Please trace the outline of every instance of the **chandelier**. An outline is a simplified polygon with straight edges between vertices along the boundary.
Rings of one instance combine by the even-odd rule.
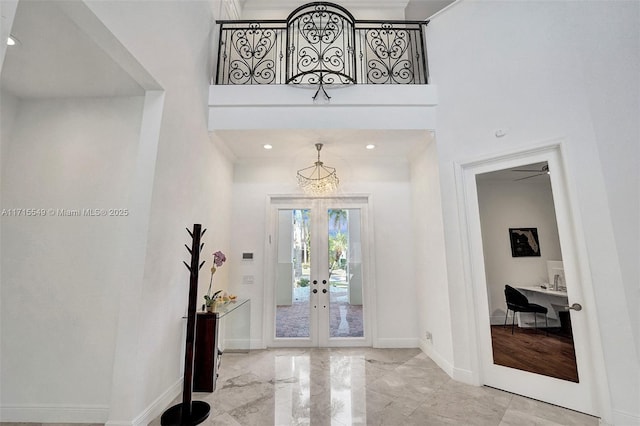
[[[336,168],[325,166],[320,160],[320,152],[323,146],[321,143],[316,143],[315,146],[318,153],[317,161],[311,166],[297,171],[297,180],[299,185],[305,193],[313,195],[323,195],[335,191],[339,185],[339,180],[336,174]]]

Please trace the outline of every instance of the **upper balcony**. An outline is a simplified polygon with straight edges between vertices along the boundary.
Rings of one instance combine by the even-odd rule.
[[[229,108],[242,106],[252,108],[259,106],[283,107],[280,112],[297,116],[296,123],[306,126],[302,111],[286,111],[292,108],[313,104],[352,106],[401,106],[421,107],[435,105],[435,88],[428,86],[429,80],[425,38],[426,21],[386,21],[358,20],[345,8],[329,2],[315,2],[296,8],[285,20],[247,20],[219,21],[219,39],[215,83],[210,89],[210,128],[261,128],[252,126],[269,126],[290,127],[286,124],[275,124],[284,118],[265,109],[260,111],[268,117],[264,123],[234,123],[237,111]],[[331,127],[348,125],[344,120],[333,120],[331,112],[323,111]],[[340,101],[330,94],[336,89],[349,87],[348,91],[341,92]],[[312,96],[302,94],[301,88],[313,88]],[[401,120],[392,126],[408,127]],[[388,116],[390,110],[382,113]]]
[[[256,21],[220,21],[220,30],[216,84],[305,84],[320,85],[343,84],[428,84],[427,58],[423,30],[427,23],[406,21],[358,21],[344,7],[324,2],[316,2],[301,7],[292,12],[286,20]]]

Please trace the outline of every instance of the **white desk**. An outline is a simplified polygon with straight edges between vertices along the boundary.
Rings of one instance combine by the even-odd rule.
[[[568,306],[568,297],[566,292],[560,291],[556,291],[544,289],[539,286],[516,286],[515,288],[522,292],[528,298],[530,303],[535,303],[548,308],[547,318],[549,327],[557,327],[561,326],[559,314],[563,306]],[[520,315],[518,315],[518,325],[521,327],[533,327],[533,314],[528,314],[532,318],[526,322],[522,320]],[[538,327],[545,327],[544,321],[538,320]]]

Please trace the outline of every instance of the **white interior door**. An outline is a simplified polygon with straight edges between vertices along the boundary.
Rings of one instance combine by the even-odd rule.
[[[465,211],[468,234],[467,241],[470,262],[469,269],[473,287],[476,334],[480,351],[480,379],[483,384],[593,415],[599,416],[598,374],[594,364],[598,351],[590,337],[589,330],[594,330],[593,308],[584,299],[584,266],[580,264],[579,251],[564,178],[562,164],[556,147],[534,151],[525,158],[521,155],[471,164],[461,168],[465,202]],[[520,166],[538,162],[546,162],[551,171],[550,176],[557,221],[558,235],[562,251],[568,306],[578,302],[583,310],[569,310],[578,376],[574,382],[497,364],[494,358],[492,343],[491,317],[493,313],[489,306],[491,296],[488,291],[483,238],[487,238],[482,232],[476,177],[486,173]],[[544,363],[550,361],[536,356],[532,346],[532,363]],[[508,238],[509,224],[504,223],[504,239]],[[544,318],[537,325],[544,325]]]
[[[265,312],[268,326],[266,330],[268,346],[347,346],[370,345],[370,335],[366,318],[366,285],[367,273],[365,260],[368,253],[366,239],[367,204],[361,199],[348,198],[294,199],[271,199],[270,215],[272,223],[270,237],[270,271],[267,286],[267,299],[269,304]]]

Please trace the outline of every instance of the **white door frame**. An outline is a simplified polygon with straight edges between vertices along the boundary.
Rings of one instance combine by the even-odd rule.
[[[277,254],[276,238],[277,234],[277,210],[282,209],[300,209],[303,202],[310,206],[316,200],[343,208],[359,208],[361,212],[361,228],[363,232],[362,263],[363,290],[363,299],[364,307],[363,312],[364,338],[331,338],[324,336],[331,347],[350,346],[371,346],[375,338],[376,326],[373,320],[375,317],[375,279],[371,273],[373,262],[373,223],[371,219],[371,205],[369,195],[356,194],[343,196],[315,197],[295,195],[267,195],[265,216],[267,233],[265,240],[265,261],[263,321],[263,340],[267,347],[288,347],[317,346],[317,342],[313,342],[311,338],[307,340],[296,338],[287,339],[283,338],[275,339],[275,261]],[[311,322],[315,321],[312,315]]]
[[[472,360],[478,383],[497,387],[505,390],[607,419],[612,417],[596,310],[589,265],[585,252],[584,233],[573,199],[562,151],[562,141],[556,140],[535,145],[526,150],[516,150],[504,154],[461,163],[455,165],[456,179],[460,209],[460,226],[464,256],[468,311],[474,313],[469,318],[469,324],[477,354]],[[490,320],[476,181],[476,175],[543,161],[547,161],[552,172],[550,177],[557,219],[559,237],[562,249],[565,275],[574,285],[568,287],[569,305],[577,301],[585,308],[580,312],[571,311],[572,323],[580,383],[574,383],[493,364],[490,330]]]

